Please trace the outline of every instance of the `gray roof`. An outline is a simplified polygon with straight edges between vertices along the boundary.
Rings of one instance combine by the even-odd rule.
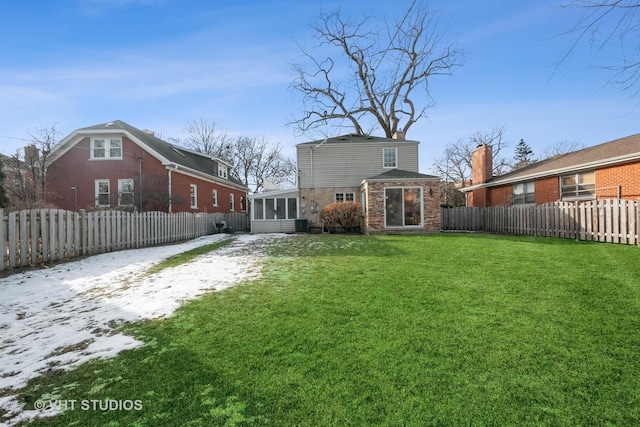
[[[125,130],[147,145],[170,162],[211,176],[217,179],[223,179],[214,175],[212,165],[213,157],[203,153],[199,153],[169,143],[160,139],[149,133],[136,128],[120,120],[115,120],[109,122],[79,129],[77,130],[82,132],[97,130],[103,131],[106,129],[117,131],[118,130]],[[233,177],[229,176],[227,180],[231,183],[247,188],[242,183]],[[220,162],[227,164],[224,160]]]
[[[297,144],[297,146],[310,145],[331,144],[358,143],[387,143],[392,142],[397,143],[399,142],[418,143],[418,141],[373,136],[367,135],[348,134],[339,136],[328,138]]]
[[[552,157],[526,166],[503,175],[494,177],[488,182],[463,189],[468,190],[473,188],[497,186],[517,182],[561,174],[595,169],[605,166],[626,163],[640,160],[640,134],[633,135],[583,149]]]
[[[423,174],[404,170],[396,169],[392,169],[390,170],[369,178],[364,179],[367,180],[383,180],[406,179],[412,179],[435,180],[439,180],[439,177],[432,175]]]

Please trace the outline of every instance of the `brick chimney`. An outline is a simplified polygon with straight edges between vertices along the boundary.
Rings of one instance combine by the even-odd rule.
[[[472,152],[472,184],[475,185],[487,182],[492,178],[492,172],[493,168],[492,163],[492,149],[490,145],[483,144],[476,147],[478,148]]]
[[[472,152],[472,185],[484,184],[492,178],[492,149],[490,145],[483,144],[477,147],[477,149]],[[481,188],[471,191],[471,197],[469,198],[470,206],[483,207],[490,206],[489,194],[487,188]]]

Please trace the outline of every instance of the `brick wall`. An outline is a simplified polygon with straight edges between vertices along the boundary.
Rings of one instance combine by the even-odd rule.
[[[542,204],[554,202],[560,200],[560,191],[559,176],[554,176],[552,177],[544,178],[536,180],[534,184],[535,186],[535,204]]]
[[[498,206],[511,205],[513,199],[512,192],[512,185],[505,186],[488,188],[488,195],[487,206]]]
[[[617,188],[603,189],[605,187],[620,186],[621,194],[621,199],[632,200],[640,199],[640,162],[610,167],[596,170],[596,187],[602,190],[597,190],[597,198],[618,198]]]

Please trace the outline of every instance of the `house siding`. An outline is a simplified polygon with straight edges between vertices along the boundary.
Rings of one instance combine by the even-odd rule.
[[[335,202],[335,193],[354,193],[354,202],[360,203],[360,192],[359,187],[337,187],[327,188],[301,189],[300,192],[301,203],[300,210],[300,216],[307,219],[311,225],[319,225],[321,222],[319,218],[320,211],[326,206]]]
[[[305,144],[296,146],[299,172],[299,188],[354,187],[358,187],[362,181],[363,177],[373,177],[389,169],[383,168],[382,159],[383,148],[397,148],[397,169],[418,172],[418,143],[411,141],[390,141],[386,142],[372,142],[360,143],[356,142],[332,143],[317,146]]]

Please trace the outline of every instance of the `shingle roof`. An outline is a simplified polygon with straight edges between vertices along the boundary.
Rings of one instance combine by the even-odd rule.
[[[136,128],[120,120],[113,121],[92,126],[79,129],[77,131],[88,131],[109,129],[114,131],[121,130],[125,130],[147,145],[154,150],[168,161],[205,174],[213,176],[213,172],[212,157],[202,153],[198,153],[169,143],[158,138],[151,134]],[[236,185],[245,186],[238,180],[229,176],[228,181]]]
[[[368,135],[347,134],[339,136],[323,139],[297,144],[298,146],[309,145],[330,144],[334,144],[338,143],[342,144],[347,143],[385,143],[392,142],[396,143],[401,142],[407,142],[414,143],[419,142],[410,140],[380,137]]]
[[[432,175],[423,174],[415,172],[397,169],[392,169],[372,177],[365,179],[368,180],[382,180],[405,179],[418,179],[439,180],[439,177]]]
[[[494,186],[564,173],[598,168],[603,166],[640,160],[640,133],[630,136],[557,156],[531,164],[519,169],[494,178],[481,186]]]

